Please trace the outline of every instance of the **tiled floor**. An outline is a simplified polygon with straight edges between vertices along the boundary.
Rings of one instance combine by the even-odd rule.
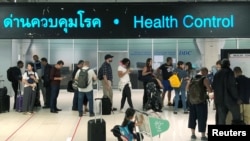
[[[16,112],[12,110],[8,113],[0,113],[0,141],[87,141],[87,121],[93,118],[86,115],[81,118],[78,117],[78,112],[71,110],[72,103],[73,93],[69,93],[62,89],[58,98],[58,107],[64,110],[56,114],[50,113],[49,109],[38,109],[36,113],[32,115],[25,115],[21,113]],[[188,118],[188,114],[183,114],[182,109],[178,109],[181,111],[176,115],[173,114],[172,107],[165,106],[162,113],[160,113],[161,118],[168,120],[170,124],[169,130],[165,132],[158,136],[152,138],[145,136],[144,141],[187,141],[191,140],[190,137],[190,129],[187,128]],[[124,114],[117,111],[113,115],[108,115],[102,116],[106,122],[106,141],[116,141],[116,139],[110,131],[113,126],[121,123],[124,117]],[[132,95],[134,107],[141,110],[142,96],[142,90],[133,90]],[[120,103],[121,95],[119,91],[114,90],[114,104],[116,108],[120,107]],[[213,124],[215,111],[212,110],[212,103],[210,103],[209,109],[209,113],[208,124]],[[95,96],[102,97],[102,92],[95,91]],[[13,96],[11,99],[11,104],[13,101]],[[125,107],[128,107],[127,102]],[[150,114],[153,116],[155,115],[152,113]],[[200,134],[197,133],[198,138]]]

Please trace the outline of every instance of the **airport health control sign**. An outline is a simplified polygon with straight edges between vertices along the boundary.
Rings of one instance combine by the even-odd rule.
[[[177,2],[175,3],[0,3],[0,39],[70,39],[99,38],[183,38],[181,37],[190,38],[214,38],[212,37],[220,38],[229,37],[246,38],[250,38],[250,31],[249,27],[250,19],[250,2],[210,2],[194,3]]]

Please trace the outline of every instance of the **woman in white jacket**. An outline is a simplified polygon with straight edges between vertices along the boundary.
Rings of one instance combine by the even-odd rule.
[[[22,104],[22,112],[23,110],[24,114],[28,114],[28,115],[33,113],[34,103],[35,105],[36,89],[39,77],[38,76],[34,69],[34,64],[32,63],[28,63],[27,65],[27,69],[24,73],[22,77],[22,81],[24,85],[23,106]]]
[[[130,73],[130,60],[127,58],[123,58],[121,61],[119,66],[118,67],[118,75],[120,79],[119,84],[119,88],[122,93],[121,105],[120,110],[122,112],[124,112],[124,110],[123,110],[126,99],[127,97],[127,101],[131,109],[132,107],[133,109],[133,105],[131,97],[131,85],[129,73]]]

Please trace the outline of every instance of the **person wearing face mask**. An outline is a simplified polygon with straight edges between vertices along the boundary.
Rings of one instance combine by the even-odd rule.
[[[110,99],[112,107],[113,105],[113,95],[112,84],[113,78],[112,69],[110,63],[111,63],[114,56],[113,56],[109,54],[107,54],[106,56],[105,54],[104,60],[105,58],[105,62],[104,62],[101,67],[102,73],[101,71],[102,76],[102,80],[100,81],[102,81],[103,91],[103,97],[108,97]],[[117,110],[117,109],[113,107],[112,109],[113,111]]]

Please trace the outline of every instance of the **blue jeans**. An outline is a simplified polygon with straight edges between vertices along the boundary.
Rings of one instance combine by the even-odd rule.
[[[93,90],[92,90],[88,92],[78,92],[78,109],[79,113],[83,113],[83,103],[85,96],[85,94],[89,102],[89,110],[90,114],[94,114],[93,107]]]
[[[56,111],[57,107],[57,100],[59,93],[60,86],[53,86],[52,84],[51,89],[51,100],[50,107],[51,111]]]
[[[186,93],[185,89],[175,89],[175,100],[174,98],[175,102],[174,100],[175,104],[174,107],[174,111],[177,111],[178,107],[179,99],[180,96],[179,96],[181,93],[181,97],[183,109],[185,112],[187,110],[186,99]]]

